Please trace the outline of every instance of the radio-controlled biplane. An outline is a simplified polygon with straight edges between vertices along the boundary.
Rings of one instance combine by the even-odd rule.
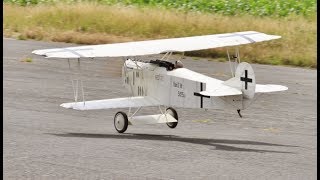
[[[86,101],[84,100],[83,87],[82,88],[83,101],[78,102],[79,87],[83,85],[77,81],[73,83],[75,98],[75,102],[61,104],[61,107],[78,110],[91,110],[117,108],[129,108],[129,112],[116,112],[114,119],[114,125],[116,130],[120,133],[126,132],[128,126],[143,123],[151,124],[154,123],[165,123],[171,128],[175,128],[178,123],[178,115],[176,111],[173,107],[184,108],[225,109],[237,110],[241,118],[240,110],[246,109],[253,100],[256,93],[264,93],[288,90],[286,86],[266,84],[267,85],[256,84],[255,75],[251,65],[245,62],[240,62],[238,47],[235,55],[231,57],[227,50],[232,76],[233,77],[226,81],[219,80],[193,71],[183,67],[181,60],[174,63],[167,61],[172,53],[236,46],[258,42],[266,41],[280,38],[280,36],[266,34],[253,31],[240,32],[177,38],[110,44],[82,46],[74,47],[49,49],[35,50],[32,53],[50,58],[62,58],[68,60],[74,58],[78,59],[78,62],[83,59],[103,57],[123,57],[124,61],[122,69],[122,80],[124,85],[132,95],[132,97]],[[155,106],[159,107],[160,114],[151,115],[135,116],[142,107]],[[159,60],[142,61],[134,57],[155,54],[164,54],[163,58]],[[137,108],[134,112],[131,108]]]

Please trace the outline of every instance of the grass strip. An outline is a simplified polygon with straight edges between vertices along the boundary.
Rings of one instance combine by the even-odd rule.
[[[284,65],[291,65],[295,66],[316,68],[316,16],[307,18],[294,15],[283,18],[257,17],[248,15],[228,16],[213,14],[190,12],[181,13],[180,11],[168,10],[148,7],[144,8],[128,7],[116,5],[102,5],[98,3],[86,3],[75,3],[71,4],[59,3],[53,5],[43,4],[32,6],[22,6],[4,3],[3,7],[4,11],[3,25],[4,31],[4,36],[11,37],[15,37],[19,39],[29,39],[64,42],[83,44],[94,44],[122,42],[141,40],[179,37],[232,32],[252,30],[272,34],[281,35],[283,39],[267,42],[241,46],[240,53],[242,61],[265,64]],[[185,55],[218,58],[226,58],[226,48],[190,52]]]

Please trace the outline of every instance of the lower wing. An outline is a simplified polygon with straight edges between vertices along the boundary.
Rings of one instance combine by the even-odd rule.
[[[65,108],[79,110],[92,110],[105,109],[118,108],[137,107],[156,106],[161,105],[159,101],[153,98],[149,97],[138,96],[136,97],[131,97],[119,98],[111,99],[97,100],[81,102],[77,102],[65,103],[61,104],[60,106]]]

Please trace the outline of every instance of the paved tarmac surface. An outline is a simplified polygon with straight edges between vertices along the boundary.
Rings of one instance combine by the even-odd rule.
[[[86,111],[78,111],[61,108],[59,104],[72,101],[73,95],[68,64],[65,60],[47,59],[31,55],[31,51],[35,49],[69,46],[71,44],[13,40],[4,38],[4,56],[3,60],[4,70],[4,150],[4,179],[227,179],[242,179],[246,180],[267,179],[302,179],[307,180],[316,179],[316,148],[317,144],[316,117],[316,70],[262,65],[253,65],[257,83],[271,83],[289,86],[289,91],[261,95],[249,109],[242,111],[243,118],[239,118],[238,113],[224,110],[178,109],[179,123],[176,129],[170,129],[165,124],[153,125],[129,126],[125,134],[118,134],[113,127],[113,115],[121,109]],[[81,63],[87,100],[123,97],[129,95],[122,87],[120,80],[122,61],[113,58],[107,61],[103,60],[88,61]],[[225,80],[229,77],[229,67],[227,63],[208,61],[204,59],[198,60],[187,58],[182,61],[186,67],[192,70]],[[156,108],[147,108],[141,113],[146,114],[157,113]],[[33,57],[32,62],[21,62],[26,57]],[[73,60],[72,67],[76,66]]]

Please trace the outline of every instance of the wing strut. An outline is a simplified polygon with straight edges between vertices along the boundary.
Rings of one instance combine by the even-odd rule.
[[[233,71],[230,57],[228,49],[227,50],[227,54],[229,63],[230,69],[232,76],[233,78],[234,76],[234,69]]]
[[[229,50],[227,48],[227,53],[229,64],[232,77],[235,77],[235,72],[237,67],[238,66],[236,65],[241,63],[239,50],[238,45],[235,50],[235,55],[231,57],[235,60],[233,61],[234,65],[232,65],[232,62],[230,56]]]
[[[70,77],[72,84],[73,91],[74,97],[75,102],[78,102],[79,90],[80,88],[82,95],[83,106],[84,104],[85,106],[85,98],[84,91],[83,80],[81,78],[81,65],[79,57],[78,60],[78,71],[79,73],[77,74],[78,78],[74,79],[73,80],[72,75],[71,64],[69,59],[68,57],[68,62],[70,74]],[[79,77],[80,75],[80,79]],[[80,80],[80,84],[79,82]]]

